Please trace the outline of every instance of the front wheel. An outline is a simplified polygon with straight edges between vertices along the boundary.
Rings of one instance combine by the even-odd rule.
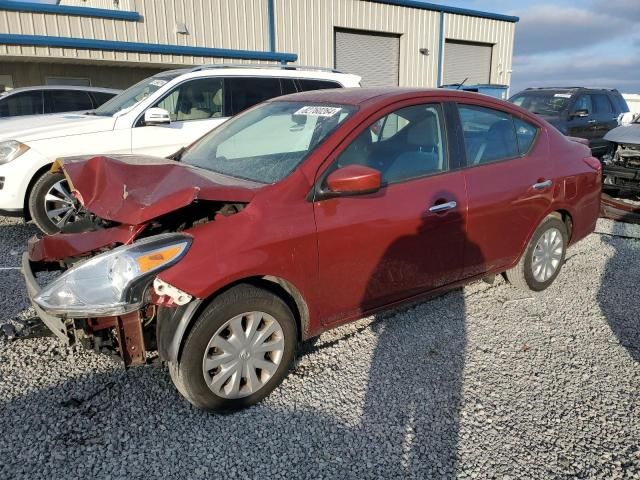
[[[295,319],[290,309],[282,299],[263,289],[248,285],[239,285],[228,290],[212,301],[198,317],[184,344],[181,358],[178,363],[170,366],[171,377],[179,392],[195,406],[206,410],[221,411],[237,410],[255,404],[267,396],[286,376],[293,362],[297,343],[297,333]]]
[[[506,277],[511,284],[523,290],[542,291],[551,285],[560,272],[565,260],[568,238],[568,232],[565,223],[560,219],[554,216],[548,216],[539,226],[534,233],[524,253],[517,265],[506,272]]]
[[[46,172],[37,180],[32,189],[28,201],[29,212],[34,222],[43,233],[52,234],[57,233],[69,224],[74,222],[83,217],[83,211],[78,201],[72,194],[64,174],[57,172]]]

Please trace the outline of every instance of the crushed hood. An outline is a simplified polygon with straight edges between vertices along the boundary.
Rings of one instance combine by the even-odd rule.
[[[249,203],[258,189],[266,185],[218,174],[170,160],[155,157],[134,155],[114,155],[110,156],[95,156],[75,157],[58,160],[53,169],[62,169],[70,183],[72,189],[82,204],[91,212],[101,218],[129,225],[138,225],[188,205],[197,200],[217,201],[235,203]]]
[[[64,113],[62,114],[39,115],[20,117],[0,121],[0,141],[11,140],[17,140],[23,143],[67,136],[99,132],[112,130],[116,119],[110,116],[106,117],[79,113]]]
[[[605,135],[604,139],[612,142],[624,144],[633,144],[640,145],[640,123],[634,123],[632,124],[618,127],[611,130]]]

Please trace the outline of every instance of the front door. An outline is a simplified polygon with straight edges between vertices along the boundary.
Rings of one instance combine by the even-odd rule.
[[[153,106],[165,109],[170,113],[171,123],[167,125],[145,125],[143,117],[139,119],[136,125],[132,130],[132,153],[143,154],[165,157],[190,144],[226,120],[224,109],[224,80],[219,77],[209,77],[187,81],[177,86],[163,98]]]
[[[587,94],[580,94],[571,107],[567,123],[567,134],[570,136],[587,139],[591,148],[597,147],[596,116],[591,95]],[[577,112],[582,112],[582,116],[576,116]]]
[[[441,104],[420,104],[399,109],[368,126],[340,153],[319,181],[331,171],[352,164],[364,164],[381,172],[383,187],[379,192],[360,196],[343,196],[314,202],[318,238],[320,291],[322,315],[330,324],[458,280],[462,273],[462,258],[465,242],[464,227],[467,203],[463,172],[450,170],[451,161],[446,140],[443,111]]]

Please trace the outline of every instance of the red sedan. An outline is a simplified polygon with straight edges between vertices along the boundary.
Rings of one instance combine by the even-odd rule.
[[[480,95],[455,91],[402,89],[355,89],[311,92],[278,98],[254,107],[215,130],[171,159],[131,156],[72,158],[59,162],[82,206],[93,215],[73,230],[32,240],[22,265],[30,294],[41,319],[64,341],[82,343],[97,350],[117,350],[127,366],[145,363],[151,349],[168,363],[176,387],[194,405],[206,409],[227,411],[259,402],[280,383],[291,367],[298,344],[328,329],[390,307],[451,289],[474,280],[501,274],[518,287],[541,292],[559,275],[567,248],[593,231],[599,213],[601,165],[580,141],[567,138],[538,117],[511,104]],[[63,273],[44,288],[37,283],[37,271],[63,269]]]

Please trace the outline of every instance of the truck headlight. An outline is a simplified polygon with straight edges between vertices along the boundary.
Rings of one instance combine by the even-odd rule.
[[[96,256],[65,272],[35,296],[34,301],[46,311],[54,315],[72,318],[79,318],[122,315],[138,310],[143,304],[145,290],[158,272],[174,264],[182,258],[191,244],[191,237],[181,234],[168,233],[150,237],[130,245],[119,247],[111,251]]]
[[[29,150],[30,147],[22,143],[15,140],[10,140],[8,141],[0,142],[0,165],[8,163],[14,160]]]

